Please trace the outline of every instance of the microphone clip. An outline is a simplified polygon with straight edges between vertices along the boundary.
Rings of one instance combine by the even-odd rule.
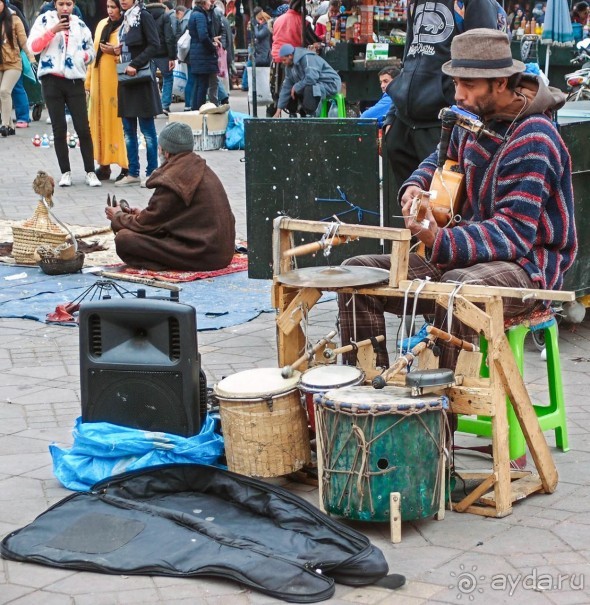
[[[441,109],[439,113],[439,119],[441,119],[444,127],[445,120],[451,120],[451,115],[454,116],[454,124],[464,129],[473,133],[478,137],[481,135],[485,135],[496,140],[503,141],[504,137],[493,131],[485,127],[485,126],[478,116],[461,108],[454,104],[453,106]]]

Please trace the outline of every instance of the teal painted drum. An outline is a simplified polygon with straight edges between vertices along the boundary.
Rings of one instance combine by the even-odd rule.
[[[390,521],[390,492],[401,492],[401,520],[413,520],[433,516],[438,512],[444,465],[445,411],[448,406],[447,397],[430,395],[419,398],[411,397],[409,389],[394,387],[377,390],[370,386],[355,386],[328,391],[315,397],[320,498],[326,512],[350,519],[365,521]]]

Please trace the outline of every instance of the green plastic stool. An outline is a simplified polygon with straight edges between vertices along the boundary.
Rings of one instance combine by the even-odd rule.
[[[346,113],[345,98],[343,94],[337,92],[337,94],[324,98],[321,102],[321,106],[320,111],[319,118],[327,118],[331,102],[335,102],[337,106],[338,118],[346,118]]]
[[[565,405],[559,353],[557,323],[553,317],[538,326],[532,326],[522,323],[506,329],[506,335],[519,370],[523,376],[524,364],[524,343],[526,335],[531,331],[544,330],[545,338],[547,372],[549,392],[549,405],[533,405],[542,431],[555,430],[556,445],[565,452],[569,450]],[[516,460],[526,455],[526,442],[511,403],[507,397],[507,411],[509,430],[509,454],[511,460]],[[457,431],[487,437],[491,437],[492,430],[490,417],[479,417],[459,416]],[[480,340],[480,348],[483,354],[483,359],[486,360],[488,344],[483,336]],[[484,360],[482,364],[481,375],[485,377],[489,376],[489,370]]]

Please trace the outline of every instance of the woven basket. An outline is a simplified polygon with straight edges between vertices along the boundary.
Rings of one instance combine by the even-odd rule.
[[[56,247],[64,243],[69,236],[68,232],[57,225],[50,217],[48,210],[42,200],[38,204],[32,217],[23,222],[21,225],[12,227],[13,237],[13,247],[12,254],[18,264],[37,264],[34,255],[35,250],[40,246],[45,246]]]
[[[228,470],[248,476],[263,477],[276,477],[297,471],[311,460],[310,445],[305,412],[300,402],[299,390],[294,392],[278,395],[272,400],[272,411],[269,407],[268,401],[259,400],[249,401],[235,401],[217,396],[220,403],[220,413],[224,438]]]
[[[83,266],[85,257],[84,253],[80,251],[77,251],[75,257],[71,259],[48,258],[38,261],[38,265],[45,274],[52,275],[57,275],[75,273],[81,270]]]

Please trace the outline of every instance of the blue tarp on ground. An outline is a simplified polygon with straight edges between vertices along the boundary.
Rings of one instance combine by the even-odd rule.
[[[223,438],[216,431],[216,421],[208,414],[198,435],[187,437],[161,432],[146,431],[104,422],[83,423],[80,416],[76,421],[74,429],[74,443],[70,449],[63,449],[53,443],[49,447],[53,461],[55,477],[67,488],[76,491],[87,491],[96,483],[114,475],[165,464],[196,464],[215,465],[224,451]]]
[[[273,311],[271,304],[270,281],[249,279],[245,271],[228,275],[178,284],[181,289],[180,302],[194,306],[197,312],[197,327],[199,331],[220,329],[244,323],[253,319],[261,313]],[[57,306],[72,302],[98,281],[104,279],[92,274],[81,273],[53,276],[46,275],[36,266],[26,267],[20,266],[0,265],[0,317],[31,319],[44,322],[48,313],[54,312]],[[118,280],[117,285],[134,293],[139,288],[145,289],[148,297],[158,296],[168,298],[170,293],[165,289],[158,289]],[[16,279],[7,279],[15,275]]]

